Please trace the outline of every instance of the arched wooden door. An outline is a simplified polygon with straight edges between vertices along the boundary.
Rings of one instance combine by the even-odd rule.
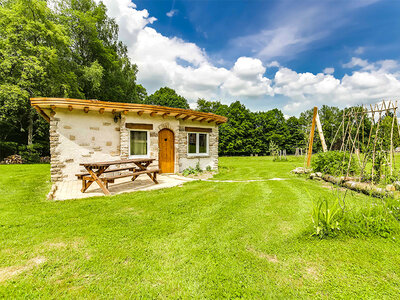
[[[174,134],[171,130],[167,129],[163,129],[158,133],[159,157],[159,168],[161,173],[174,173]]]

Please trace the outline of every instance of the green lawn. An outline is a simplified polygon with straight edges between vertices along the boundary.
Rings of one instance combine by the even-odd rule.
[[[279,181],[241,182],[190,182],[181,187],[155,191],[59,202],[45,201],[49,186],[49,165],[30,165],[0,166],[0,297],[85,298],[232,298],[397,298],[400,292],[400,249],[398,240],[378,238],[358,239],[341,237],[337,239],[319,240],[305,233],[311,222],[311,200],[307,197],[306,189],[314,195],[328,195],[330,190],[318,183],[288,173],[295,166],[302,166],[302,160],[291,157],[289,162],[274,162],[268,157],[220,158],[221,171],[215,179],[264,179],[278,177],[288,179]],[[352,209],[370,204],[372,199],[356,194],[348,197],[348,204]]]

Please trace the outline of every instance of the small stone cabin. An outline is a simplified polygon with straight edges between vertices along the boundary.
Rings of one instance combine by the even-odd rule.
[[[51,178],[52,182],[76,180],[75,174],[85,171],[78,165],[84,162],[94,162],[115,160],[131,158],[154,158],[153,166],[159,168],[162,173],[173,173],[180,172],[189,167],[195,167],[198,162],[203,170],[209,166],[213,169],[218,169],[218,125],[227,121],[227,118],[218,115],[183,109],[149,105],[88,100],[56,98],[31,98],[31,104],[50,124]]]

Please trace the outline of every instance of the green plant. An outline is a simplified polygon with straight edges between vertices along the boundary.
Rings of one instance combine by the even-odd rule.
[[[24,146],[20,146],[19,149],[19,153],[21,156],[24,163],[39,163],[40,161],[41,145],[37,144],[31,144],[33,145]]]
[[[277,144],[273,141],[270,141],[269,145],[269,149],[270,155],[275,156],[278,152],[279,149]]]
[[[206,168],[206,169],[207,172],[211,172],[212,170],[211,166],[209,164]]]
[[[196,175],[202,172],[202,170],[201,170],[199,162],[198,162],[194,168],[193,167],[189,167],[183,170],[182,174],[184,175],[182,176],[195,175]]]
[[[359,170],[358,166],[356,162],[356,158],[351,155],[347,152],[335,151],[329,151],[327,152],[321,152],[313,156],[312,163],[312,167],[315,172],[320,172],[333,175],[342,175],[347,173],[347,170],[349,170],[349,174],[354,174]]]
[[[339,225],[344,212],[346,192],[341,200],[338,190],[337,192],[337,196],[332,200],[325,197],[321,198],[316,201],[313,201],[312,217],[314,229],[313,235],[323,238],[329,236],[335,236],[338,232],[340,230]],[[343,207],[341,206],[341,202],[343,203]],[[311,195],[309,194],[309,195],[311,199]]]

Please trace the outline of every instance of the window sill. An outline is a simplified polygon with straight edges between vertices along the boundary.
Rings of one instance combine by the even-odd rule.
[[[201,158],[210,157],[210,155],[208,154],[187,154],[187,157],[190,158]]]

